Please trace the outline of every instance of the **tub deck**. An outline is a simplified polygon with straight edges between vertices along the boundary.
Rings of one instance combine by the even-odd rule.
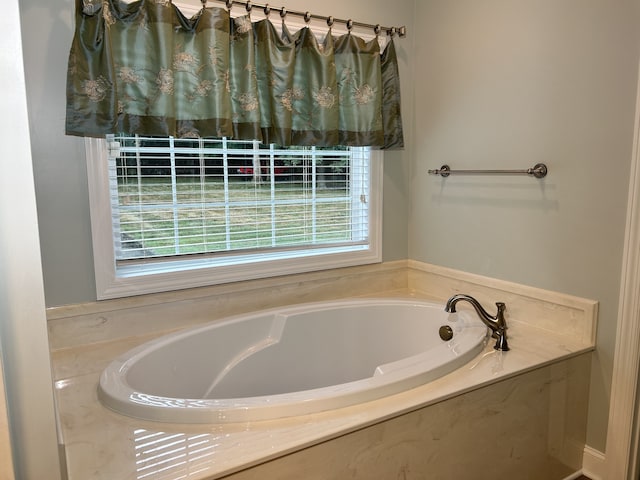
[[[539,372],[583,357],[594,349],[596,302],[474,277],[461,273],[450,286],[437,270],[439,283],[446,292],[457,292],[461,281],[467,281],[465,292],[474,295],[486,296],[486,288],[490,297],[507,303],[511,352],[497,352],[489,345],[467,365],[432,382],[388,397],[330,411],[276,420],[240,423],[195,425],[158,423],[130,418],[112,412],[98,403],[97,392],[99,374],[110,360],[160,333],[138,335],[53,350],[57,400],[70,480],[148,479],[153,480],[184,478],[192,480],[217,479],[309,447],[349,434],[394,418],[405,418],[404,414],[437,405],[450,399],[463,398],[489,385],[507,385],[505,381],[529,372]],[[427,295],[407,288],[393,291],[398,296],[414,295],[429,300],[442,301],[445,295],[432,289]],[[92,328],[103,328],[106,313],[92,314],[86,316],[87,330],[79,333],[86,336]],[[134,312],[137,318],[167,310],[165,305],[142,308]],[[560,333],[550,331],[549,324],[559,325]],[[134,309],[114,312],[119,318]],[[238,479],[260,478],[251,476],[238,473]],[[436,275],[432,272],[418,271],[416,275]],[[308,475],[308,479],[329,478]],[[422,278],[430,286],[432,278]],[[75,324],[83,319],[75,315]],[[508,400],[509,393],[500,393]],[[393,292],[385,290],[384,297]]]
[[[145,478],[156,479],[181,478],[181,474],[192,480],[214,479],[391,418],[419,409],[500,381],[592,350],[591,346],[553,342],[552,337],[518,324],[510,331],[511,351],[504,353],[495,351],[490,345],[467,366],[420,387],[373,401],[332,411],[277,420],[246,423],[196,425],[162,424],[125,417],[110,411],[101,405],[96,396],[99,375],[87,375],[59,385],[58,396],[64,431],[70,479],[137,479],[157,468],[157,473]],[[166,445],[180,445],[179,455],[167,454],[163,464],[158,464],[157,449]],[[106,347],[103,354],[109,357],[113,351]],[[100,354],[93,349],[91,355]]]

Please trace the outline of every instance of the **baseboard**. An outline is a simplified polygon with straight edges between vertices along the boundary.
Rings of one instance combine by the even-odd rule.
[[[584,475],[588,476],[591,480],[603,480],[606,478],[605,461],[605,454],[589,446],[585,446],[583,457],[583,466],[582,470]]]
[[[579,478],[583,475],[582,470],[580,470],[562,479],[563,480],[575,480]]]

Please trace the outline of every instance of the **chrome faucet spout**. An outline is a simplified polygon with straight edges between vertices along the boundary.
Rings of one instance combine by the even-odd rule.
[[[489,314],[475,298],[469,295],[463,294],[456,294],[447,301],[445,308],[445,312],[456,313],[456,304],[461,301],[465,301],[471,304],[474,308],[480,319],[492,332],[492,337],[496,339],[496,343],[494,349],[502,351],[509,351],[506,332],[507,328],[506,321],[504,317],[506,306],[504,302],[496,302],[497,312],[495,316]]]

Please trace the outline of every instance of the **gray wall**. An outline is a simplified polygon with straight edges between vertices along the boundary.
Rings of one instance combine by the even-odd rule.
[[[84,144],[82,139],[64,136],[66,65],[72,34],[74,1],[69,0],[20,0],[24,36],[24,52],[33,157],[41,238],[45,291],[47,306],[54,306],[95,301],[95,293]],[[408,239],[407,218],[409,157],[410,149],[386,154],[385,168],[383,254],[385,260],[407,259]],[[395,25],[406,24],[412,20],[413,0],[390,2],[382,0],[361,0],[346,2],[331,0],[315,6],[304,0],[287,1],[288,9],[304,11],[310,9],[315,13],[356,20],[372,24]],[[402,40],[397,43],[404,91],[411,92],[411,76],[409,70],[409,41]],[[404,99],[407,112],[412,105],[407,94]],[[211,1],[210,6],[223,6],[221,2]],[[406,143],[411,144],[411,138],[407,134]]]
[[[637,1],[558,0],[433,0],[416,2],[415,61],[415,158],[412,165],[409,258],[589,298],[600,301],[600,323],[591,383],[588,444],[604,452],[615,335],[635,105],[639,38]],[[545,181],[516,177],[430,177],[425,170],[447,163],[453,168],[527,168],[544,161],[550,169]]]
[[[23,43],[32,150],[46,302],[48,306],[86,302],[95,300],[95,294],[86,171],[83,139],[64,136],[66,67],[72,35],[74,0],[53,0],[49,2],[40,2],[36,0],[20,0],[23,34]]]

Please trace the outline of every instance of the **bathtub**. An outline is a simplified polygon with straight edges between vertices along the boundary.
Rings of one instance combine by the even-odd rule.
[[[220,423],[264,420],[315,413],[373,400],[419,386],[463,366],[483,350],[488,333],[484,324],[471,312],[445,313],[443,305],[412,299],[352,299],[291,306],[237,316],[177,332],[148,342],[115,359],[101,374],[97,394],[103,405],[121,414],[152,421],[184,423]],[[452,339],[442,340],[438,332],[442,326],[448,326],[453,335]]]

